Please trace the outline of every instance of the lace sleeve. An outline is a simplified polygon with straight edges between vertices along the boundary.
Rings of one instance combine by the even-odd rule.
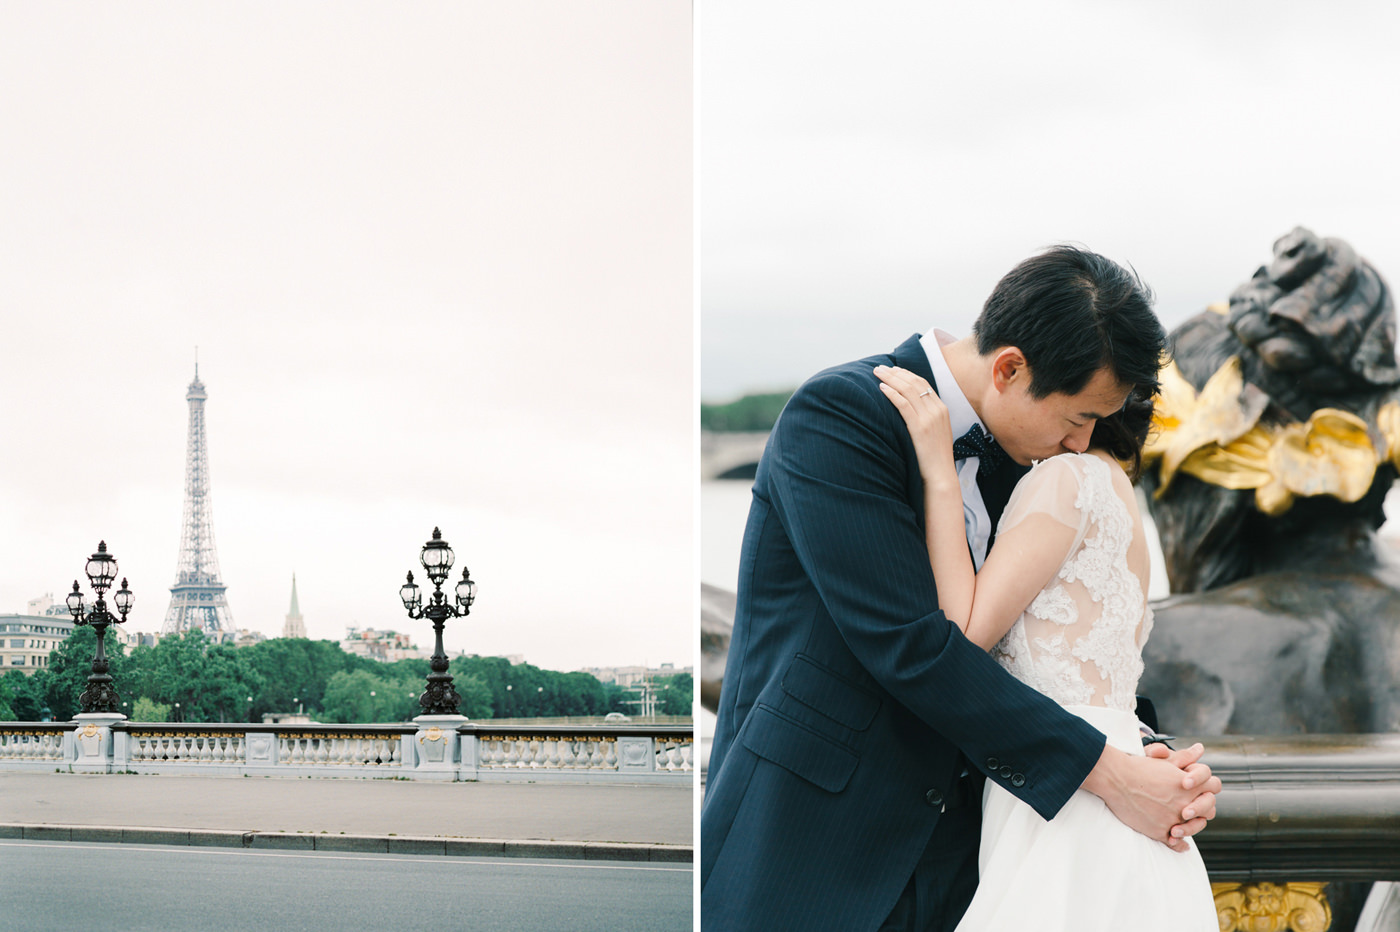
[[[1006,507],[998,527],[998,534],[1004,534],[1034,514],[1044,514],[1057,522],[1082,533],[1085,516],[1080,497],[1084,475],[1084,465],[1077,454],[1063,454],[1040,462],[1018,483]]]

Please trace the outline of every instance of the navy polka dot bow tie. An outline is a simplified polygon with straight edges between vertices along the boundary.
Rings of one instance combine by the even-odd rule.
[[[974,423],[964,435],[955,441],[953,448],[954,458],[959,460],[974,456],[979,458],[978,471],[979,476],[989,475],[1009,459],[1004,450],[982,428],[979,424]]]

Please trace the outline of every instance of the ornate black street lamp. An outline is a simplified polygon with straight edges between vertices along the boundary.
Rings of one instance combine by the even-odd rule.
[[[462,579],[455,586],[455,605],[449,603],[441,589],[453,565],[454,555],[447,542],[442,540],[440,530],[435,528],[431,539],[422,548],[419,560],[435,588],[425,608],[420,590],[413,580],[413,573],[409,570],[406,583],[400,590],[400,596],[411,619],[429,618],[433,624],[436,638],[435,650],[430,660],[431,671],[427,678],[427,686],[418,701],[425,715],[459,715],[460,697],[453,688],[448,659],[443,646],[443,629],[445,620],[450,617],[467,617],[475,598],[476,584],[471,580],[468,568],[463,567]]]
[[[85,573],[98,597],[90,611],[85,610],[84,598],[77,580],[65,602],[77,625],[91,625],[96,630],[97,648],[85,689],[79,698],[82,713],[117,713],[120,698],[113,686],[105,651],[105,634],[109,625],[124,623],[133,603],[133,593],[129,590],[127,580],[123,577],[122,588],[115,593],[113,600],[120,617],[113,617],[108,610],[104,596],[116,577],[117,565],[115,558],[107,553],[105,541],[100,541],[97,553],[90,557],[85,566]]]

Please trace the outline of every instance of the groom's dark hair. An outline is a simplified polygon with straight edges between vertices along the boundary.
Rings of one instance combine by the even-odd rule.
[[[980,355],[988,355],[1005,346],[1018,347],[1024,355],[1031,374],[1029,392],[1038,399],[1057,392],[1073,395],[1083,389],[1097,370],[1108,366],[1121,384],[1155,388],[1166,336],[1152,309],[1153,294],[1135,273],[1094,252],[1061,244],[1020,263],[998,282],[973,327]]]

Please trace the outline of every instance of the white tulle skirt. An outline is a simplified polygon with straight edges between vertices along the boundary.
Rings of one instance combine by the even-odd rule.
[[[1078,932],[1218,932],[1219,927],[1206,869],[1193,843],[1189,852],[1177,852],[1123,825],[1098,797],[1078,790],[1050,822],[990,780],[984,790],[984,814],[979,860],[980,882],[973,900],[957,932],[1022,932],[1026,930]],[[1137,719],[1129,713],[1094,706],[1070,706],[1069,710],[1104,732],[1110,744],[1131,754],[1143,754]]]

